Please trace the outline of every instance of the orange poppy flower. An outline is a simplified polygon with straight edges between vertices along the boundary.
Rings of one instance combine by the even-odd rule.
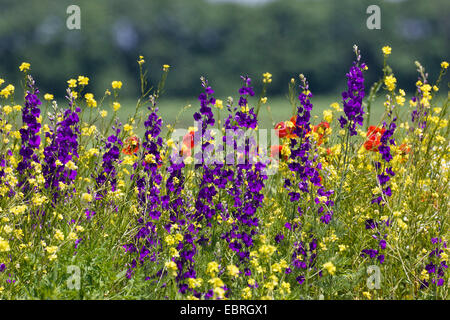
[[[407,161],[406,155],[410,154],[411,150],[411,148],[405,143],[404,143],[399,146],[400,154],[402,157],[400,158],[400,162],[403,163]]]
[[[385,130],[384,128],[380,128],[373,126],[369,126],[367,133],[367,139],[364,144],[365,149],[369,151],[378,152],[378,148],[381,143],[380,140],[382,135],[384,134]]]
[[[124,143],[124,148],[123,146],[122,152],[127,155],[131,155],[137,153],[140,145],[139,138],[135,136],[134,136],[127,138]]]
[[[411,148],[405,143],[401,144],[399,148],[401,152],[401,155],[405,155],[410,153],[411,152]]]

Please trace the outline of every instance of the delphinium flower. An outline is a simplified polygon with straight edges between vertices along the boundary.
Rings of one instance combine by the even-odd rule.
[[[384,121],[381,128],[369,127],[367,140],[364,144],[365,149],[377,152],[381,155],[382,163],[376,160],[374,164],[377,174],[377,182],[381,192],[373,196],[372,203],[375,203],[384,205],[386,201],[386,197],[391,197],[392,191],[390,187],[387,183],[395,174],[390,163],[393,158],[391,151],[391,146],[396,144],[393,136],[395,132],[397,117],[393,115],[396,105],[397,100],[395,96],[394,88],[387,86],[388,93],[385,105],[387,107],[386,114],[388,122]],[[389,77],[393,77],[393,73],[385,76],[385,79]]]
[[[394,99],[393,88],[388,88],[388,99],[385,105],[388,106],[387,117],[390,123],[383,122],[382,128],[369,127],[367,140],[364,144],[365,149],[374,152],[379,153],[382,161],[374,161],[374,166],[376,174],[377,187],[375,188],[376,192],[372,196],[371,204],[377,203],[380,207],[380,211],[383,212],[383,206],[387,203],[387,198],[392,196],[392,190],[388,182],[395,176],[391,161],[393,157],[391,153],[391,145],[395,145],[395,140],[393,136],[395,132],[397,118],[393,116],[393,111],[395,107]],[[372,236],[378,243],[379,249],[367,248],[363,249],[360,254],[362,257],[377,258],[381,265],[384,261],[385,255],[380,252],[386,248],[388,234],[386,230],[390,225],[391,221],[387,217],[378,221],[371,219],[366,220],[365,225],[367,230],[372,230]],[[373,231],[377,231],[374,235]]]
[[[200,94],[198,98],[200,102],[200,111],[194,114],[194,118],[202,128],[197,128],[197,131],[201,130],[201,134],[197,135],[194,134],[194,145],[198,145],[201,147],[196,149],[194,147],[194,152],[199,149],[198,153],[193,155],[197,161],[203,163],[196,166],[202,169],[202,179],[199,186],[198,198],[195,203],[196,211],[196,217],[198,221],[207,220],[211,227],[210,219],[214,216],[215,212],[214,208],[212,208],[213,204],[212,198],[216,195],[217,191],[215,186],[210,184],[214,179],[214,165],[208,165],[205,151],[211,144],[210,140],[214,139],[210,134],[208,127],[213,126],[215,122],[210,105],[214,105],[216,99],[213,97],[214,91],[208,84],[206,79],[202,78],[202,85],[205,91],[206,92]]]
[[[69,185],[74,182],[77,175],[77,168],[76,164],[78,156],[78,134],[80,133],[79,126],[79,112],[82,110],[77,106],[73,111],[73,97],[69,94],[69,100],[70,108],[64,110],[61,121],[58,122],[53,130],[51,129],[45,133],[46,138],[51,140],[49,145],[44,148],[44,162],[42,169],[45,180],[45,188],[54,190],[53,199],[55,202],[59,196],[63,196],[59,192],[65,189],[65,185]]]
[[[361,127],[363,124],[363,113],[364,115],[362,100],[365,94],[364,89],[364,79],[363,72],[366,68],[365,63],[360,63],[361,57],[360,52],[356,46],[354,46],[354,50],[357,57],[349,71],[346,75],[347,77],[347,91],[343,92],[342,94],[345,117],[341,116],[339,120],[341,128],[348,127],[350,136],[357,135],[356,126],[358,123]]]
[[[253,162],[253,149],[257,148],[253,135],[246,142],[244,139],[244,146],[238,146],[236,139],[230,139],[233,146],[233,150],[242,155],[245,162],[236,164],[236,171],[234,175],[234,180],[229,192],[234,201],[233,208],[230,208],[230,216],[233,221],[231,225],[231,230],[221,236],[229,243],[229,247],[238,254],[241,263],[249,260],[250,250],[253,246],[253,238],[260,222],[256,216],[257,209],[262,206],[264,195],[261,193],[264,186],[264,181],[267,177],[264,171],[266,165],[259,160]],[[256,128],[258,124],[256,115],[253,108],[248,108],[248,96],[253,96],[254,92],[251,86],[251,79],[245,76],[240,78],[245,82],[239,91],[240,95],[239,104],[240,109],[235,109],[236,113],[229,110],[230,114],[225,123],[226,130],[251,130]],[[230,143],[229,138],[226,143]]]
[[[381,190],[381,193],[375,194],[371,202],[384,205],[386,199],[383,200],[383,197],[392,197],[392,191],[389,185],[387,184],[391,178],[395,175],[395,173],[392,168],[389,164],[393,157],[391,153],[390,145],[395,145],[395,141],[393,137],[392,137],[396,128],[395,122],[396,118],[394,118],[392,122],[389,124],[389,128],[386,129],[387,124],[385,122],[382,129],[383,132],[379,141],[378,152],[384,161],[381,163],[377,161],[375,163],[375,168],[377,172],[377,181]]]
[[[212,95],[214,94],[214,90],[208,85],[208,81],[202,77],[201,79],[205,92],[200,94],[198,98],[200,102],[200,108],[199,112],[194,113],[194,120],[199,122],[201,119],[203,130],[204,132],[208,126],[214,126],[215,122],[214,115],[210,106],[215,104],[215,99]]]
[[[161,152],[163,141],[163,139],[159,136],[161,132],[162,120],[158,115],[158,109],[154,104],[149,109],[150,113],[147,119],[144,123],[146,129],[142,147],[143,147],[139,162],[134,164],[134,170],[141,166],[146,175],[142,175],[137,174],[136,180],[136,184],[138,191],[138,199],[146,214],[151,218],[156,220],[160,218],[161,212],[157,208],[160,203],[159,188],[162,180],[162,176],[158,169],[162,165]]]
[[[445,282],[445,272],[448,267],[448,254],[443,250],[447,249],[447,245],[446,241],[439,237],[435,237],[431,239],[431,243],[434,245],[434,249],[429,252],[428,255],[429,259],[423,270],[421,274],[421,284],[420,288],[423,289],[428,288],[432,284],[438,287],[443,287]]]
[[[300,104],[297,108],[297,114],[294,118],[295,122],[293,133],[299,138],[290,140],[290,153],[288,165],[290,171],[294,174],[295,180],[288,178],[284,179],[284,186],[289,192],[290,202],[298,202],[301,196],[298,191],[309,194],[312,190],[311,186],[316,187],[318,196],[315,201],[319,206],[318,213],[321,214],[321,221],[327,224],[331,220],[332,212],[330,208],[334,204],[330,197],[334,192],[331,190],[326,191],[321,182],[319,171],[322,167],[320,162],[316,163],[317,156],[313,155],[311,143],[308,134],[311,130],[310,122],[311,112],[313,106],[310,101],[312,94],[309,90],[309,85],[303,75],[301,75],[302,84],[301,87],[302,91],[299,96]],[[296,212],[301,216],[303,213],[302,209],[299,205]]]
[[[385,256],[382,251],[385,250],[387,245],[386,241],[388,236],[386,228],[390,226],[390,221],[389,219],[378,221],[378,222],[373,219],[367,219],[365,222],[365,229],[371,231],[371,235],[372,239],[376,242],[375,249],[371,248],[366,248],[361,251],[360,256],[365,257],[372,259],[377,259],[380,264],[384,264]]]
[[[17,166],[17,170],[20,176],[18,187],[22,187],[22,191],[28,191],[29,189],[28,179],[33,175],[31,171],[33,163],[39,163],[39,158],[37,152],[40,146],[41,140],[39,133],[41,126],[40,120],[39,120],[41,113],[39,106],[41,102],[38,97],[39,91],[35,86],[35,82],[31,76],[28,76],[27,85],[29,89],[26,93],[25,100],[25,105],[22,111],[22,118],[23,126],[19,131],[21,135],[22,143],[19,153],[21,157],[21,159]]]
[[[178,257],[173,257],[172,261],[176,267],[176,280],[180,293],[185,294],[191,291],[195,296],[200,297],[203,293],[195,291],[188,283],[196,278],[195,263],[195,256],[197,252],[197,245],[201,245],[207,243],[207,235],[203,232],[200,236],[196,227],[197,223],[204,223],[207,227],[211,227],[212,218],[216,212],[212,198],[217,192],[216,188],[212,183],[219,172],[215,164],[209,165],[204,157],[206,155],[205,151],[210,144],[210,139],[208,127],[213,127],[215,120],[210,105],[214,105],[216,99],[213,97],[214,91],[208,84],[208,81],[202,77],[201,79],[204,92],[200,94],[198,98],[200,102],[200,110],[194,114],[194,119],[197,123],[197,129],[201,134],[195,135],[193,140],[195,146],[194,151],[194,159],[203,164],[196,164],[196,169],[201,171],[201,179],[199,183],[199,190],[194,203],[194,211],[191,213],[186,210],[186,203],[183,204],[179,196],[185,181],[183,176],[181,170],[185,165],[183,161],[175,161],[171,160],[171,164],[168,170],[170,175],[167,181],[166,188],[175,196],[170,205],[167,202],[169,201],[168,196],[163,197],[163,206],[171,209],[172,214],[170,219],[171,223],[166,227],[168,231],[172,230],[171,225],[186,225],[188,229],[184,232],[183,241],[179,241],[175,248],[178,253]]]
[[[167,169],[169,176],[166,182],[166,194],[161,197],[161,206],[162,210],[169,212],[169,222],[163,228],[172,235],[181,227],[183,228],[181,236],[177,241],[176,237],[172,244],[175,245],[176,255],[172,257],[169,265],[175,273],[175,278],[179,291],[183,294],[190,290],[187,283],[188,279],[196,277],[195,267],[196,241],[195,233],[199,231],[195,225],[194,210],[189,205],[189,201],[194,201],[182,195],[184,190],[185,182],[185,178],[183,172],[185,165],[183,161],[180,162],[169,156],[169,161],[170,165]]]
[[[137,162],[134,163],[133,167],[135,174],[131,177],[136,183],[138,202],[142,213],[138,219],[139,230],[134,237],[134,242],[123,246],[126,250],[132,253],[137,252],[139,255],[139,262],[143,265],[145,258],[155,262],[155,254],[159,240],[156,234],[156,226],[155,221],[159,219],[161,215],[160,206],[161,202],[160,195],[160,187],[162,180],[162,176],[159,170],[162,162],[160,153],[163,141],[160,136],[162,123],[162,119],[157,115],[158,109],[155,103],[148,107],[150,112],[148,118],[144,123],[145,129],[145,135],[143,140],[142,151]],[[137,264],[134,258],[127,273],[127,277],[131,277],[132,270]],[[141,169],[145,174],[140,174]]]
[[[301,223],[301,217],[307,220],[307,213],[314,208],[309,205],[302,207],[302,193],[314,199],[318,214],[322,223],[327,224],[331,221],[333,213],[331,208],[334,204],[330,197],[334,194],[333,190],[327,190],[323,187],[319,171],[322,167],[321,163],[317,161],[317,155],[314,154],[314,150],[310,138],[311,127],[310,120],[313,106],[310,100],[312,94],[309,89],[309,84],[304,76],[300,75],[301,84],[300,85],[301,92],[298,96],[300,103],[297,107],[297,113],[291,121],[295,124],[292,133],[296,137],[290,140],[290,155],[288,159],[288,167],[291,173],[291,177],[284,179],[284,187],[288,192],[290,202],[294,205],[292,216],[285,226],[290,232],[305,234],[306,239],[302,237],[303,242],[294,242],[294,252],[291,263],[294,268],[287,268],[285,272],[295,277],[298,283],[301,284],[305,281],[305,273],[315,268],[316,250],[318,240],[313,230],[306,230]],[[304,260],[298,260],[299,256],[304,256]],[[315,213],[313,213],[313,219],[316,220]],[[309,248],[304,244],[309,242]]]
[[[116,191],[117,181],[117,171],[116,167],[119,161],[120,155],[120,149],[122,148],[123,142],[118,137],[121,131],[120,126],[122,125],[117,123],[115,124],[117,125],[112,127],[114,133],[109,136],[105,142],[105,152],[103,155],[102,160],[101,169],[99,173],[95,178],[98,191],[96,195],[97,200],[98,199],[104,198],[106,189],[108,188],[107,183],[111,186],[111,191]]]
[[[315,266],[317,254],[317,247],[318,241],[310,235],[310,242],[306,244],[302,241],[296,242],[293,244],[294,249],[291,256],[292,262],[292,267],[298,272],[293,272],[291,267],[286,268],[285,273],[288,274],[292,274],[297,275],[295,279],[299,285],[304,284],[305,278],[304,274],[308,269],[312,270]]]
[[[238,127],[243,128],[251,129],[255,129],[257,125],[257,117],[255,113],[253,108],[248,109],[248,96],[254,96],[254,91],[252,86],[251,88],[251,80],[249,77],[245,77],[241,76],[245,84],[239,89],[240,98],[238,104],[241,108],[236,113],[234,119],[237,123]]]

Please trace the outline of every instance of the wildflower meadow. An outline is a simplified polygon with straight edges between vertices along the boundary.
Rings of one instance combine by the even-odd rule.
[[[23,81],[9,84],[7,73],[0,80],[0,299],[129,299],[174,300],[183,299],[278,300],[347,299],[354,300],[403,299],[449,299],[448,243],[449,237],[449,189],[448,62],[442,61],[439,74],[429,74],[420,61],[410,66],[418,70],[414,92],[407,92],[396,84],[395,64],[389,63],[396,49],[386,46],[372,53],[384,57],[383,70],[374,70],[364,62],[365,53],[354,45],[354,61],[342,61],[349,69],[342,77],[348,82],[334,102],[314,118],[315,96],[306,72],[287,82],[285,104],[293,111],[285,120],[263,127],[272,101],[268,93],[273,75],[263,69],[259,75],[235,75],[242,86],[225,99],[216,98],[212,79],[201,78],[198,82],[197,102],[188,107],[193,111],[192,126],[184,127],[165,121],[158,106],[166,83],[177,74],[169,65],[148,67],[151,57],[138,56],[141,95],[125,117],[122,112],[121,89],[127,83],[115,78],[101,96],[95,96],[90,89],[93,79],[81,75],[68,80],[65,99],[56,99],[52,93],[39,91],[39,79],[33,76],[33,65],[24,61],[16,70]],[[382,75],[374,84],[364,81],[368,73]],[[160,76],[159,82],[150,83],[148,74]],[[262,89],[255,93],[254,83],[261,84]],[[180,105],[180,115],[188,108]]]

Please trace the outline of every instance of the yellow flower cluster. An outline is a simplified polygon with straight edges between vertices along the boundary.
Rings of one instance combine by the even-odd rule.
[[[115,89],[121,89],[122,85],[122,82],[120,81],[113,81],[112,84],[112,88]]]
[[[389,91],[394,91],[394,88],[395,90],[397,80],[396,79],[393,75],[390,75],[385,77],[384,82],[386,86]]]
[[[84,97],[85,97],[87,104],[90,107],[97,107],[97,102],[94,98],[94,95],[91,93],[86,93]]]
[[[272,74],[271,74],[268,72],[264,73],[263,74],[263,83],[271,83],[272,81]]]
[[[0,91],[0,97],[8,98],[8,97],[14,93],[15,89],[16,88],[12,85],[10,84]]]
[[[88,77],[83,76],[79,76],[78,79],[78,85],[83,86],[84,86],[88,85],[89,79]]]
[[[25,72],[29,70],[30,68],[30,63],[25,62],[21,62],[23,63],[19,66],[19,70],[22,72]]]
[[[390,46],[384,46],[382,49],[383,54],[387,56],[391,54],[391,50],[392,50]]]

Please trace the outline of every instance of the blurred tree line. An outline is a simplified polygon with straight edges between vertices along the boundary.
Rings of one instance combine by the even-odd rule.
[[[368,78],[369,84],[380,76],[382,61],[381,46],[388,44],[394,49],[389,62],[394,68],[400,87],[412,89],[416,80],[415,60],[420,60],[434,78],[438,74],[440,61],[448,59],[450,27],[450,0],[406,0],[402,1],[350,0],[281,0],[255,6],[250,6],[224,2],[216,3],[199,0],[77,0],[20,0],[0,0],[0,77],[10,82],[21,76],[17,66],[23,61],[30,62],[41,91],[63,96],[69,78],[84,74],[91,79],[89,91],[101,95],[113,80],[122,80],[124,95],[136,95],[138,86],[138,66],[136,62],[139,55],[144,55],[153,82],[159,78],[163,64],[172,65],[165,93],[170,96],[194,96],[201,91],[199,76],[206,76],[219,95],[234,94],[241,83],[238,75],[248,74],[259,84],[263,72],[270,72],[274,75],[269,94],[282,94],[286,93],[288,80],[302,72],[308,77],[314,93],[336,92],[345,88],[345,75],[354,57],[352,46],[357,43],[369,67]],[[381,7],[381,30],[370,30],[366,27],[367,7],[375,3]],[[81,9],[81,30],[70,30],[66,27],[67,7],[76,3]]]

